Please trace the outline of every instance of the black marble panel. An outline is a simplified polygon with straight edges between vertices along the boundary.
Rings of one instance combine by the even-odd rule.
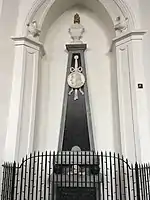
[[[63,141],[63,145],[62,150],[65,151],[71,150],[73,146],[78,146],[80,147],[82,151],[89,151],[90,149],[89,133],[87,120],[87,116],[85,99],[85,95],[82,95],[78,90],[78,100],[74,100],[74,93],[73,91],[71,95],[68,95],[67,100],[66,114],[65,121],[64,134]],[[81,57],[80,53],[74,53],[76,54],[72,54],[72,60],[71,65],[73,68],[75,64],[74,61],[74,56],[77,55],[79,56],[78,62],[78,66],[81,66]],[[84,66],[82,66],[83,68],[83,73],[85,77],[87,75],[85,74],[84,73]],[[84,87],[83,86],[82,91],[84,91]],[[71,88],[68,89],[71,90]]]
[[[57,187],[56,198],[56,200],[96,200],[96,188],[94,187]]]

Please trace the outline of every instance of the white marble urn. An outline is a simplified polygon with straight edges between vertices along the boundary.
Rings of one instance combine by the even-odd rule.
[[[71,37],[72,41],[72,43],[78,43],[76,44],[81,43],[82,43],[81,39],[83,35],[84,31],[84,27],[80,24],[80,18],[79,14],[76,13],[74,17],[74,25],[73,23],[69,29],[69,33]]]

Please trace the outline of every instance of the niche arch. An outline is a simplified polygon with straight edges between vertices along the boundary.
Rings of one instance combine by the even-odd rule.
[[[96,11],[101,13],[102,9],[98,9],[100,8],[99,4],[101,4],[103,8],[103,11],[105,10],[108,14],[112,21],[114,26],[116,23],[116,19],[119,15],[122,20],[123,20],[128,17],[129,22],[128,31],[135,30],[139,25],[138,21],[136,18],[134,13],[130,7],[125,1],[126,0],[114,0],[110,2],[111,1],[103,0],[94,0],[92,1],[88,0],[84,0],[81,2],[80,0],[76,0],[72,1],[66,0],[60,1],[62,0],[35,0],[35,1],[26,18],[26,19],[23,24],[23,28],[22,31],[23,35],[28,35],[26,25],[32,21],[33,20],[37,20],[38,24],[42,31],[43,28],[47,17],[53,9],[53,8],[58,6],[60,8],[58,13],[56,11],[56,16],[53,17],[56,18],[51,20],[54,21],[62,13],[66,10],[73,6],[77,4],[81,4],[85,5],[90,8],[90,7],[94,7],[98,10]]]
[[[80,4],[75,5],[77,6],[73,6],[64,12],[50,27],[46,36],[46,41],[43,40],[46,54],[41,63],[40,70],[41,80],[39,87],[40,94],[38,97],[37,118],[39,117],[36,128],[35,134],[37,134],[36,143],[38,144],[35,149],[38,150],[44,145],[42,134],[45,134],[48,139],[45,141],[53,141],[52,144],[47,145],[46,149],[51,146],[57,146],[59,138],[51,136],[51,139],[48,135],[52,135],[56,131],[55,136],[59,132],[60,126],[59,128],[61,114],[63,94],[60,92],[64,90],[65,75],[67,63],[64,62],[68,56],[64,45],[70,42],[70,37],[67,30],[71,25],[74,13],[79,13],[81,18],[81,22],[85,28],[85,33],[83,37],[83,42],[87,43],[88,47],[87,51],[85,52],[86,62],[86,67],[88,71],[88,80],[90,85],[89,89],[89,93],[92,110],[92,115],[94,124],[95,142],[100,141],[95,145],[97,150],[110,150],[120,152],[121,147],[119,127],[118,104],[117,89],[116,66],[113,62],[112,52],[109,52],[112,41],[115,35],[115,32],[113,28],[113,24],[107,12],[101,12],[101,16],[98,15],[85,6]],[[54,94],[57,99],[61,99],[60,105],[58,105],[59,109],[53,110],[54,106]],[[54,77],[63,77],[59,87]],[[50,114],[44,113],[43,105],[48,105],[46,106]],[[49,79],[52,79],[51,84],[48,84],[48,77],[49,71],[50,69],[52,74],[49,75]],[[97,87],[97,99],[94,87],[98,86],[100,83],[100,91]],[[52,102],[52,106],[50,101],[44,91],[45,90],[49,91],[49,98]],[[58,44],[54,48],[54,40]],[[47,125],[46,121],[49,117],[48,123],[53,125]],[[107,139],[107,137],[111,138],[109,144]],[[57,55],[61,61],[57,62]],[[59,92],[56,94],[56,87]],[[45,100],[40,96],[45,96]],[[57,115],[53,114],[56,110]],[[97,116],[96,112],[101,113]],[[46,21],[50,19],[49,15]],[[47,132],[46,127],[49,126],[48,130]],[[119,139],[115,141],[114,137]],[[42,89],[40,87],[45,84]],[[55,123],[51,123],[53,119]],[[57,86],[53,88],[52,85]],[[58,100],[55,101],[59,104]],[[100,97],[102,94],[103,98]],[[64,26],[62,25],[64,21]]]

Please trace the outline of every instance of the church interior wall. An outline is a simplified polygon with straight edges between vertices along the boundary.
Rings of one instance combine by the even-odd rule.
[[[146,30],[147,32],[143,40],[143,64],[145,69],[145,73],[147,88],[148,105],[149,107],[149,116],[150,114],[150,87],[149,89],[150,81],[150,77],[149,79],[150,71],[150,47],[149,49],[150,45],[150,22],[149,24],[150,14],[149,10],[150,6],[150,1],[146,0],[142,0],[144,1],[139,1],[140,13],[140,18],[141,16],[140,20],[142,29]],[[150,121],[149,122],[150,124]]]
[[[23,33],[22,29],[30,10],[35,2],[34,0],[25,0],[20,1],[16,0],[11,1],[9,0],[3,0],[1,11],[0,18],[0,39],[1,37],[0,46],[0,57],[1,61],[0,72],[0,90],[2,91],[0,97],[0,137],[0,155],[1,163],[4,158],[3,150],[4,150],[7,128],[8,124],[7,123],[9,106],[12,80],[12,75],[14,55],[14,45],[10,38],[12,36],[17,35],[21,36]],[[112,113],[117,112],[117,108],[113,112],[114,106],[111,101],[105,103],[106,98],[97,98],[97,90],[102,90],[98,94],[104,94],[104,96],[112,96],[115,100],[117,97],[113,97],[112,90],[110,87],[110,74],[112,74],[110,60],[108,54],[108,44],[111,38],[109,34],[105,34],[102,24],[98,25],[94,18],[89,18],[94,21],[94,25],[103,39],[101,44],[93,44],[93,36],[86,34],[85,35],[89,44],[89,48],[85,55],[87,60],[87,68],[88,72],[92,72],[97,65],[99,61],[95,60],[94,67],[90,60],[94,58],[90,48],[94,47],[95,51],[98,49],[102,51],[101,58],[103,61],[99,64],[103,67],[98,69],[99,73],[88,75],[89,83],[89,87],[91,102],[91,106],[93,114],[93,121],[95,121],[94,128],[97,133],[102,128],[103,132],[101,136],[106,137],[105,130],[113,126],[114,132],[120,130],[117,124],[118,118],[116,122],[112,121]],[[65,68],[67,61],[67,54],[64,50],[64,44],[69,40],[66,30],[68,29],[63,29],[63,42],[60,38],[56,38],[62,34],[56,34],[51,30],[53,26],[59,27],[63,23],[57,19],[55,23],[51,27],[48,25],[49,32],[45,31],[46,39],[44,34],[43,38],[46,50],[48,53],[47,57],[43,58],[41,76],[41,86],[43,86],[41,102],[49,99],[48,94],[53,99],[51,105],[49,105],[49,117],[44,121],[46,106],[38,109],[42,109],[41,116],[43,120],[41,127],[36,126],[39,132],[36,139],[40,141],[42,130],[44,133],[45,124],[47,120],[50,120],[54,117],[58,117],[58,120],[50,126],[51,130],[59,130],[59,125],[61,106],[57,109],[57,115],[52,117],[51,107],[53,111],[54,96],[58,97],[58,100],[61,102],[63,98],[63,77],[65,77]],[[150,30],[149,19],[150,15],[149,10],[150,5],[149,0],[126,0],[133,11],[135,18],[141,18],[141,28],[149,31],[144,37],[143,48],[143,60],[146,76],[147,86],[149,86],[149,76],[150,50],[149,46],[150,42],[150,36],[149,32]],[[47,73],[48,63],[51,58],[50,52],[54,49],[48,44],[52,42],[56,44],[55,50],[59,48],[58,55],[63,51],[62,56],[57,62],[57,66],[63,66],[60,71],[51,69],[54,68],[53,62],[56,62],[56,53],[55,55],[55,59],[50,66],[50,72]],[[98,117],[95,110],[100,109],[99,105],[99,101],[104,104],[105,108],[109,104],[105,118],[110,118],[109,125],[103,123],[104,128],[100,127],[100,124],[96,127],[97,122],[102,119],[102,115]],[[100,140],[101,144],[97,144],[97,146],[102,145],[106,148],[109,146],[115,150],[115,142],[113,136],[108,144],[104,143]],[[67,11],[64,15],[69,25],[72,16],[71,11]],[[149,117],[150,115],[150,93],[148,87],[147,91],[149,110]],[[62,85],[55,92],[53,85],[54,83],[57,87],[59,81]],[[34,145],[34,148],[44,150],[42,145],[40,146],[37,141],[37,145]],[[62,79],[58,77],[58,82],[54,78],[55,73],[62,77]],[[86,10],[82,17],[88,17],[89,11]],[[52,146],[53,150],[56,149],[57,144],[53,142]],[[102,76],[102,72],[106,73],[107,81]],[[103,91],[106,81],[109,82],[105,91]],[[103,66],[106,62],[107,67],[104,70]],[[94,82],[96,82],[97,87],[93,87]],[[48,82],[49,74],[52,79]],[[58,139],[58,131],[57,134],[53,133]],[[44,145],[44,140],[40,143]],[[90,27],[88,23],[86,27]],[[49,94],[45,91],[49,90]],[[48,142],[46,146],[50,146]],[[117,151],[119,151],[119,147],[117,147]],[[55,40],[52,39],[55,35]],[[103,48],[100,47],[103,43]],[[116,86],[114,85],[114,91]],[[47,130],[45,134],[48,134]]]

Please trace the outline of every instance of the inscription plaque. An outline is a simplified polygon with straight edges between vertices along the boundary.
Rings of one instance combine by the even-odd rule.
[[[57,187],[56,198],[56,200],[96,200],[96,188],[94,187]]]

